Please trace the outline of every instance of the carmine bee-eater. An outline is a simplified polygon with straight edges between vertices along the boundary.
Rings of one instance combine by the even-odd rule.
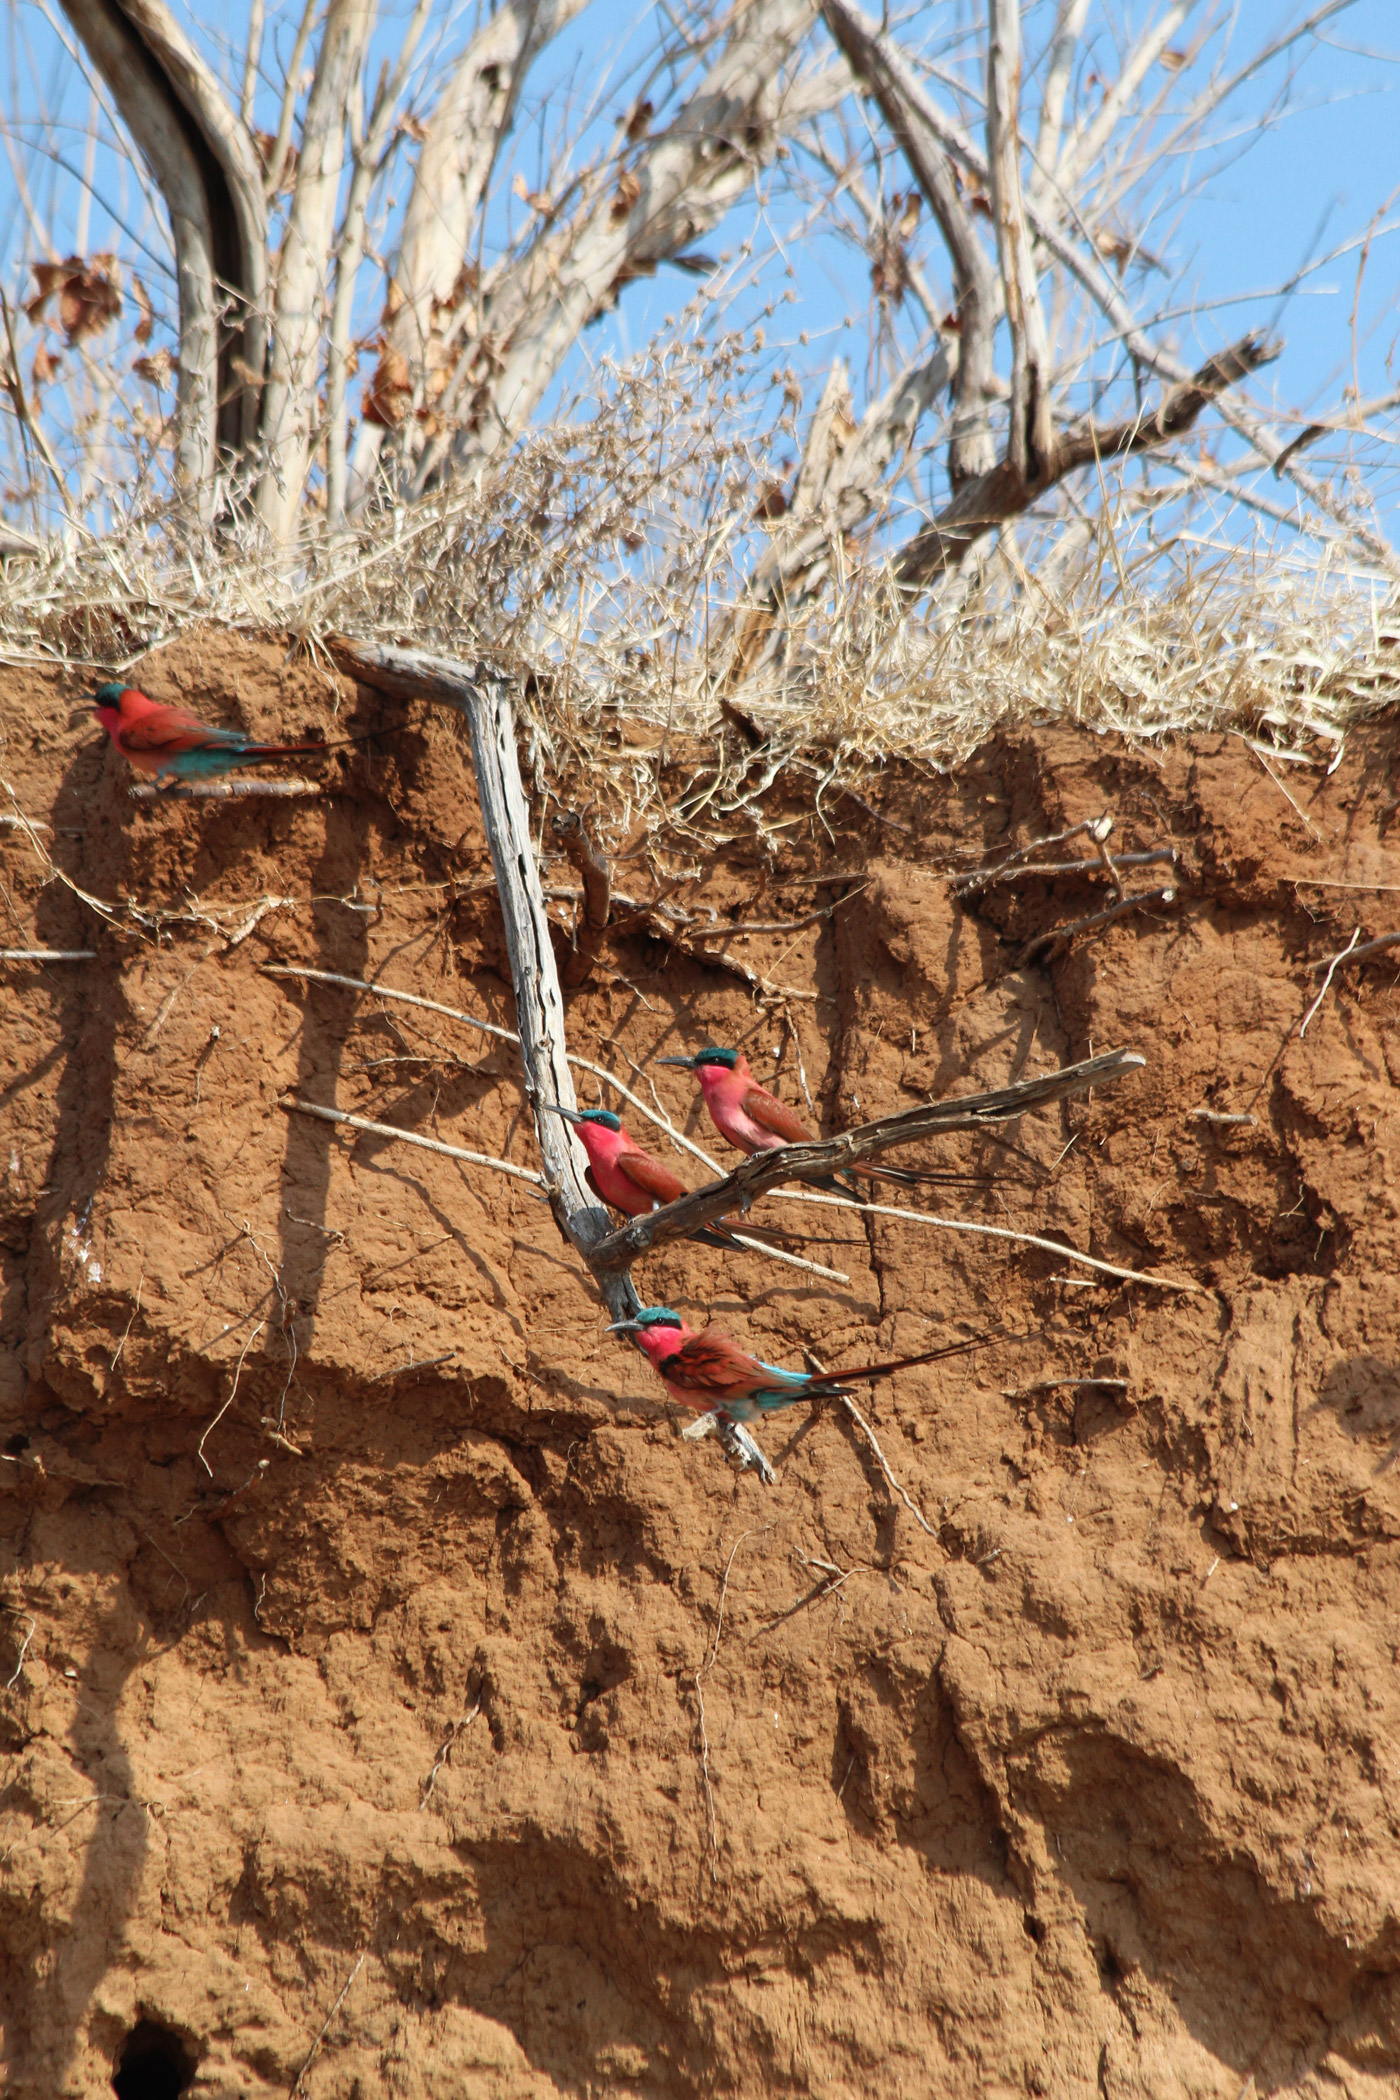
[[[643,1216],[689,1192],[677,1175],[632,1138],[614,1113],[604,1110],[577,1111],[549,1103],[545,1107],[574,1126],[589,1160],[587,1183],[603,1202],[631,1217]],[[737,1249],[740,1243],[720,1224],[697,1229],[687,1237],[707,1244]],[[744,1230],[759,1241],[778,1241],[779,1235],[746,1224]]]
[[[765,1414],[803,1401],[841,1397],[848,1387],[957,1352],[944,1348],[903,1358],[820,1374],[796,1372],[773,1366],[741,1350],[729,1334],[712,1325],[697,1334],[669,1307],[648,1307],[633,1318],[613,1323],[606,1331],[634,1335],[674,1400],[696,1411],[720,1410],[734,1422],[753,1423]]]
[[[321,743],[285,745],[260,743],[241,730],[208,725],[183,708],[156,703],[138,690],[112,681],[97,690],[92,710],[116,747],[138,772],[154,777],[160,787],[183,781],[209,780],[269,758],[319,752],[329,747]]]
[[[656,1063],[690,1069],[698,1079],[711,1120],[723,1138],[749,1156],[813,1139],[794,1111],[755,1079],[745,1054],[732,1049],[707,1047],[689,1056],[663,1057]],[[956,1185],[979,1183],[982,1177],[924,1171],[917,1172],[856,1161],[842,1171],[842,1180],[830,1175],[812,1184],[848,1195],[850,1191],[843,1183],[849,1176],[861,1176],[909,1187],[934,1183]]]

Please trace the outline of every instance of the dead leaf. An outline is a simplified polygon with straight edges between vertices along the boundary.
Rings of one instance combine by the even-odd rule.
[[[553,203],[548,194],[542,191],[530,191],[522,173],[517,173],[512,184],[513,192],[529,205],[531,209],[543,214],[553,211]]]
[[[905,195],[895,194],[892,200],[892,211],[898,213],[895,225],[896,234],[902,243],[907,243],[918,226],[921,210],[922,200],[918,191],[912,191]]]
[[[754,517],[758,520],[774,520],[785,514],[789,507],[789,498],[781,482],[772,481],[766,485],[755,508]]]
[[[151,300],[139,275],[133,274],[132,287],[134,296],[142,317],[134,330],[134,339],[139,343],[144,344],[150,339],[155,323],[155,315]]]
[[[467,260],[459,269],[449,293],[444,297],[434,296],[431,305],[433,324],[437,323],[440,317],[449,317],[458,311],[479,288],[480,273],[476,265]]]
[[[1159,62],[1168,72],[1177,73],[1189,63],[1189,54],[1177,48],[1168,47],[1161,52]]]
[[[364,421],[391,430],[399,426],[407,413],[412,395],[411,377],[407,358],[382,335],[378,340],[378,360],[371,382],[362,399],[362,416]]]
[[[288,194],[295,185],[299,156],[297,146],[289,141],[286,147],[278,182],[278,194]],[[269,172],[277,142],[275,134],[265,131],[257,131],[252,135],[265,178]]]
[[[619,178],[611,208],[611,217],[615,221],[627,218],[641,194],[642,182],[633,170],[625,170]]]
[[[103,330],[119,317],[123,305],[119,265],[114,255],[107,251],[94,256],[90,263],[75,255],[60,263],[33,264],[39,290],[24,308],[29,319],[38,320],[49,300],[57,293],[59,302],[59,321],[70,345]]]
[[[400,130],[417,143],[424,143],[429,135],[428,126],[415,115],[407,114],[400,119]]]
[[[635,105],[628,118],[626,128],[626,136],[629,142],[636,143],[647,131],[654,113],[654,107],[650,100],[642,100]]]
[[[173,358],[169,348],[161,347],[153,353],[141,357],[134,361],[132,369],[137,376],[159,390],[170,385],[175,367]]]
[[[52,382],[61,367],[62,357],[51,352],[41,343],[35,354],[31,372],[31,382],[36,400],[43,388]]]

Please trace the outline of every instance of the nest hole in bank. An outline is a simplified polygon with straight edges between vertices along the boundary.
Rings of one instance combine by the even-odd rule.
[[[123,2042],[111,2086],[119,2100],[180,2100],[194,2079],[197,2062],[186,2041],[171,2029],[144,2017],[136,2025]]]

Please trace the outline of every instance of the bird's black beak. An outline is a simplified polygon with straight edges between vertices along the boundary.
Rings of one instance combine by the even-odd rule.
[[[663,1057],[654,1061],[659,1065],[681,1067],[686,1069],[695,1070],[695,1060],[693,1056],[678,1056]]]
[[[541,1104],[545,1111],[556,1114],[573,1125],[582,1124],[583,1118],[577,1111],[555,1104],[546,1102]]]
[[[605,1331],[611,1333],[634,1333],[642,1331],[641,1323],[635,1319],[626,1319],[607,1326]]]

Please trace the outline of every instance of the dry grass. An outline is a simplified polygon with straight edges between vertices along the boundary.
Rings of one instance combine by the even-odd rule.
[[[131,504],[120,527],[100,539],[76,528],[38,554],[5,562],[0,659],[118,670],[198,623],[288,635],[312,653],[334,631],[485,661],[518,678],[537,780],[571,765],[608,768],[612,823],[629,826],[656,809],[658,769],[651,754],[610,750],[599,732],[618,714],[684,735],[717,736],[723,694],[763,733],[759,750],[732,728],[719,737],[720,761],[667,815],[672,824],[713,834],[787,769],[810,776],[815,800],[899,756],[947,769],[1002,724],[1069,721],[1145,739],[1197,728],[1240,731],[1272,749],[1325,759],[1340,750],[1349,725],[1391,701],[1400,619],[1393,580],[1360,569],[1318,530],[1293,534],[1286,547],[1229,539],[1245,512],[1223,507],[1179,459],[1100,486],[1091,512],[1068,490],[932,595],[912,604],[894,590],[889,555],[917,513],[906,489],[859,539],[833,544],[827,581],[773,623],[761,668],[737,680],[732,617],[769,535],[793,528],[753,522],[775,462],[744,385],[751,346],[738,337],[648,353],[628,369],[601,374],[591,417],[536,430],[493,477],[380,512],[354,531],[332,536],[313,518],[293,558],[268,554],[251,524],[200,536],[170,510]]]

